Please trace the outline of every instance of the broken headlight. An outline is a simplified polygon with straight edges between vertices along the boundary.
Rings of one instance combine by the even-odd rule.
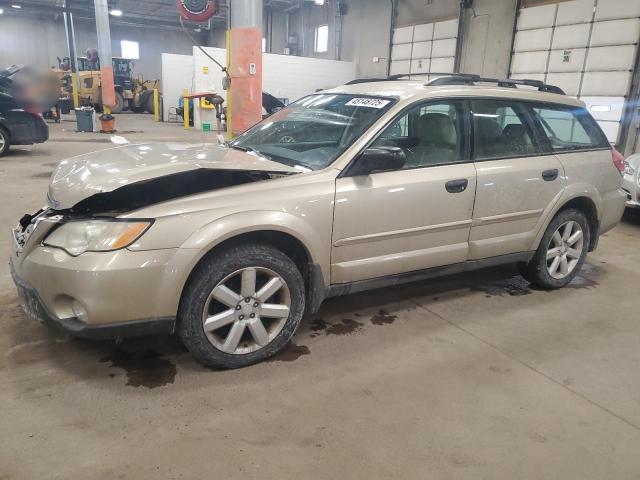
[[[73,256],[77,256],[87,251],[102,252],[122,249],[130,245],[143,235],[153,222],[149,220],[139,221],[99,220],[87,220],[83,221],[71,221],[63,224],[57,228],[44,239],[44,245],[62,249]]]

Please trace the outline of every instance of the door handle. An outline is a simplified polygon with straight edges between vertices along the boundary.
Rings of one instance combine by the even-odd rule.
[[[550,169],[542,172],[542,177],[544,181],[551,181],[555,180],[558,176],[559,172],[558,169]]]
[[[468,179],[457,179],[446,182],[445,186],[446,190],[450,193],[460,193],[467,189],[468,183]]]

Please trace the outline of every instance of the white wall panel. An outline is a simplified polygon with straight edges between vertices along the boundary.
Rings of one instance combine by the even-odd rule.
[[[455,57],[446,57],[444,58],[435,58],[431,59],[430,71],[440,73],[452,73],[454,69]]]
[[[431,60],[427,58],[425,59],[415,59],[411,61],[410,73],[414,74],[419,74],[428,73],[430,70],[430,66]]]
[[[180,98],[183,94],[185,88],[191,91],[193,87],[194,71],[194,59],[192,55],[184,55],[161,53],[161,81],[163,96],[163,121],[167,122],[169,119],[169,108],[174,108],[178,107]]]
[[[430,23],[428,24],[416,25],[414,28],[413,41],[415,42],[430,41],[433,37],[434,24]]]
[[[632,70],[634,65],[636,45],[624,45],[622,46],[596,47],[589,49],[586,66],[587,71],[629,70]]]
[[[433,39],[456,38],[458,30],[458,20],[450,20],[448,21],[436,22],[434,25]]]
[[[571,24],[588,23],[592,21],[594,0],[575,0],[573,1],[559,3],[556,21],[556,25],[567,25]]]
[[[583,75],[579,72],[565,73],[561,73],[548,73],[546,77],[546,82],[549,84],[558,86],[568,95],[573,96],[577,96],[579,92],[581,76]]]
[[[613,144],[617,142],[618,137],[620,128],[620,122],[598,121],[598,123],[606,137],[609,142]]]
[[[582,71],[585,57],[586,49],[582,48],[568,50],[568,56],[564,50],[551,50],[548,69],[549,72],[577,72]]]
[[[525,51],[548,50],[551,44],[552,28],[545,28],[543,29],[535,29],[520,31],[517,32],[514,43],[514,51],[518,52]]]
[[[393,62],[392,60],[390,70],[390,75],[405,74],[410,73],[411,64],[411,60],[398,60]]]
[[[606,95],[623,97],[627,95],[629,91],[631,76],[628,72],[621,71],[617,72],[585,72],[582,85],[581,95],[590,96]]]
[[[633,19],[613,20],[612,21],[594,22],[591,38],[590,46],[598,46],[615,45],[632,44],[637,43],[640,39],[640,18]]]
[[[544,51],[540,52],[525,52],[515,53],[513,56],[511,68],[513,73],[539,73],[545,71],[548,56],[548,52]]]
[[[394,28],[393,39],[393,44],[410,43],[413,41],[413,36],[414,28],[413,26]]]
[[[586,97],[579,97],[587,106],[593,116],[596,120],[611,121],[621,121],[623,111],[625,98],[621,97],[610,97],[606,96],[598,97]],[[608,111],[602,107],[609,107]]]
[[[527,73],[515,74],[515,73],[509,76],[514,79],[526,79],[544,81],[545,79],[545,74],[541,73]]]
[[[552,49],[567,49],[584,47],[588,44],[589,38],[590,24],[577,24],[575,25],[568,25],[557,27],[553,35]]]
[[[392,46],[391,59],[394,60],[410,60],[411,58],[413,44],[410,43],[406,44],[400,44]]]
[[[521,9],[519,15],[517,26],[518,31],[523,30],[543,28],[553,26],[557,5],[553,4],[554,5],[548,5]]]
[[[413,44],[412,57],[413,59],[430,58],[431,56],[431,47],[432,41],[427,41],[425,42],[417,42]]]
[[[636,0],[598,0],[598,4],[595,16],[595,21],[597,21],[635,17],[640,17],[640,1]]]
[[[434,40],[432,49],[431,58],[446,57],[454,57],[456,52],[456,47],[457,41],[454,37],[453,39]],[[414,59],[416,56],[414,54]]]

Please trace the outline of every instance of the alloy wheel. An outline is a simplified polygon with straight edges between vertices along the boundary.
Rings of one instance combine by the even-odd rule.
[[[2,131],[0,131],[0,152],[1,154],[4,150],[6,146],[6,140]]]
[[[583,251],[584,233],[579,223],[571,220],[561,225],[554,233],[547,248],[546,259],[548,274],[555,279],[562,279],[571,274],[580,260]]]
[[[227,276],[214,287],[206,301],[202,318],[205,334],[214,347],[226,353],[239,355],[251,353],[266,346],[280,333],[289,316],[291,301],[290,291],[284,279],[274,271],[264,267],[248,267],[236,271]]]

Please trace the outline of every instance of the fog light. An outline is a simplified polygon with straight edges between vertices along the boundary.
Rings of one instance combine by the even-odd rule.
[[[87,311],[84,307],[79,301],[75,300],[72,303],[72,310],[73,314],[76,318],[84,323],[87,323],[88,319],[88,315]]]

